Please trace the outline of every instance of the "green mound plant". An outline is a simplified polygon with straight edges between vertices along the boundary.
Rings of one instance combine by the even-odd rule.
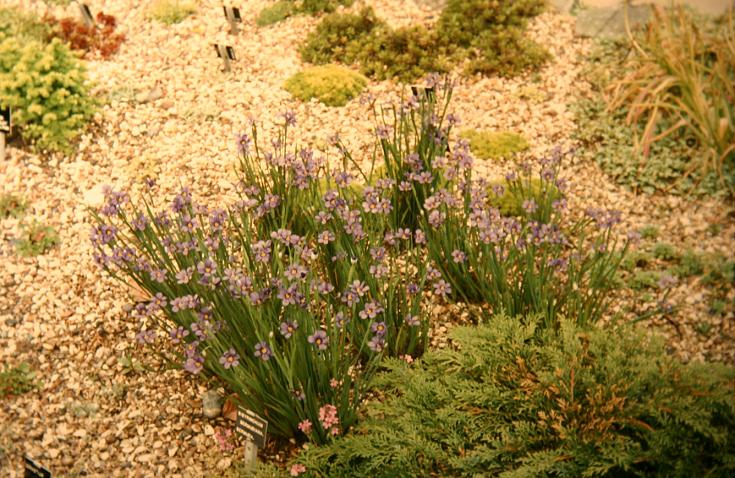
[[[350,100],[359,95],[367,84],[367,78],[345,67],[337,65],[320,65],[307,68],[294,75],[286,81],[284,88],[295,97],[303,101],[310,101],[313,97],[328,106],[343,106]]]
[[[662,260],[668,261],[678,258],[679,254],[675,247],[669,243],[659,242],[654,244],[652,248],[652,253],[655,258]]]
[[[16,248],[19,255],[26,257],[33,257],[44,254],[59,243],[59,237],[56,231],[53,227],[47,226],[34,221],[31,225],[22,226],[22,234],[20,238],[16,240]]]
[[[358,47],[349,48],[351,44],[361,45],[365,37],[371,34],[376,27],[382,27],[385,23],[376,17],[372,8],[366,7],[356,13],[333,13],[325,16],[317,26],[315,30],[309,33],[304,44],[300,48],[300,53],[304,61],[316,64],[325,64],[340,61],[344,63],[352,63]]]
[[[363,74],[376,79],[396,78],[402,81],[411,81],[433,72],[444,72],[450,70],[453,63],[468,60],[467,69],[470,73],[512,75],[540,66],[548,57],[548,52],[524,36],[523,31],[527,18],[540,12],[543,2],[539,0],[525,0],[521,1],[499,0],[488,2],[484,0],[453,0],[448,3],[436,25],[428,27],[422,25],[406,26],[394,29],[377,20],[369,8],[358,14],[339,13],[326,16],[313,32],[309,35],[301,49],[303,60],[315,63],[339,62],[358,65]]]
[[[272,25],[284,20],[291,16],[299,14],[307,14],[311,15],[325,12],[329,13],[333,12],[340,6],[350,6],[355,0],[280,0],[260,11],[255,23],[261,27]]]
[[[17,396],[32,391],[38,387],[38,383],[35,381],[36,375],[28,363],[23,362],[16,366],[4,365],[2,371],[0,371],[0,398],[5,398],[11,396]]]
[[[28,207],[28,203],[21,198],[15,195],[7,193],[0,194],[0,219],[4,219],[10,217],[19,218],[24,214]]]
[[[293,1],[285,0],[280,0],[260,11],[255,23],[260,27],[268,26],[280,22],[293,15],[296,11],[295,6]]]
[[[374,29],[372,33],[364,37],[362,42],[354,42],[349,45],[347,57],[352,59],[358,65],[362,73],[377,80],[396,79],[406,82],[419,78],[430,72],[447,72],[450,68],[450,56],[447,49],[439,46],[436,41],[435,33],[422,25],[392,29],[386,26]]]
[[[525,137],[518,133],[502,131],[497,132],[484,130],[467,130],[460,132],[460,137],[469,141],[471,151],[477,158],[490,160],[495,159],[505,159],[516,153],[527,150],[530,146]]]
[[[50,35],[51,27],[45,23],[40,21],[34,16],[18,8],[10,7],[0,7],[0,40],[4,37],[14,37],[24,41],[32,40],[43,41]]]
[[[147,11],[148,18],[155,20],[168,25],[179,23],[197,11],[197,7],[195,3],[187,0],[155,0],[149,7]]]
[[[632,289],[638,291],[646,289],[654,289],[656,288],[661,277],[661,273],[659,271],[647,270],[636,270],[628,280],[628,286]]]
[[[71,152],[72,143],[82,132],[95,112],[96,102],[89,94],[89,88],[85,82],[85,70],[78,58],[57,38],[46,44],[33,40],[25,41],[0,35],[0,103],[10,106],[14,113],[14,122],[18,129],[21,137],[39,151],[52,151]]]
[[[735,369],[719,364],[682,364],[665,353],[662,341],[629,327],[606,329],[581,327],[564,320],[558,329],[540,328],[537,320],[495,316],[487,326],[455,328],[449,333],[454,347],[428,353],[420,362],[410,365],[395,359],[387,362],[388,373],[379,378],[379,393],[387,398],[365,404],[367,417],[352,433],[326,446],[304,449],[296,460],[311,477],[469,476],[528,477],[591,476],[608,478],[634,476],[661,477],[730,476],[735,462],[735,407],[732,400]]]

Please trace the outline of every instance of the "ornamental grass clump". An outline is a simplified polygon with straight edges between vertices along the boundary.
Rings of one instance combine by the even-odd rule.
[[[366,388],[383,355],[419,357],[427,347],[428,321],[420,307],[427,273],[422,254],[412,247],[415,231],[391,229],[388,213],[370,208],[369,199],[383,190],[367,188],[361,198],[349,187],[350,173],[335,171],[325,182],[326,164],[311,151],[290,146],[287,131],[296,124],[294,115],[287,113],[279,136],[267,148],[258,143],[257,130],[253,125],[252,136],[240,136],[240,199],[231,205],[211,209],[196,202],[186,188],[174,198],[169,208],[157,210],[151,189],[139,205],[133,204],[126,193],[109,191],[92,234],[96,261],[112,276],[136,285],[150,296],[133,310],[143,323],[138,339],[146,343],[159,343],[165,335],[178,350],[178,361],[191,373],[205,372],[221,379],[246,407],[266,417],[274,436],[307,438],[322,444],[352,427]]]
[[[541,313],[547,326],[556,326],[562,317],[572,318],[580,323],[592,323],[598,320],[606,310],[616,271],[627,249],[627,242],[619,254],[611,254],[619,244],[613,227],[620,222],[620,214],[614,211],[589,209],[585,217],[572,219],[566,217],[565,180],[559,177],[562,154],[557,148],[551,157],[540,160],[538,178],[533,174],[531,164],[524,164],[519,173],[508,173],[505,184],[489,188],[486,180],[473,181],[470,167],[461,168],[458,173],[450,169],[451,175],[463,177],[463,181],[448,185],[425,200],[422,225],[427,235],[428,255],[450,285],[450,290],[456,299],[476,303],[487,303],[495,313],[502,311],[511,315]],[[536,180],[543,186],[522,203],[522,215],[507,217],[492,205],[492,195],[502,197],[508,189],[515,196],[527,196]],[[453,148],[446,164],[471,163],[466,144],[461,142]]]
[[[627,74],[613,82],[608,91],[608,110],[613,111],[627,109],[626,122],[632,125],[644,125],[636,144],[648,161],[655,160],[650,155],[652,146],[661,140],[684,133],[691,136],[706,154],[692,155],[684,176],[696,172],[703,178],[709,173],[717,173],[721,183],[733,190],[732,179],[735,157],[735,52],[735,22],[732,11],[727,14],[722,25],[711,26],[694,18],[683,6],[668,10],[654,8],[654,17],[642,35],[630,38],[633,52],[625,63]]]

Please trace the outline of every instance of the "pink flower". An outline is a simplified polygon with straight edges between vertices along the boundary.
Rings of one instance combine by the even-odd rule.
[[[306,467],[302,464],[297,464],[299,463],[292,465],[291,469],[290,470],[290,475],[296,477],[294,476],[298,476],[303,473],[306,472]]]
[[[405,362],[409,364],[413,363],[413,357],[410,355],[405,355],[401,357]]]
[[[312,429],[312,422],[307,419],[299,423],[298,428],[305,434],[309,434]]]
[[[339,424],[339,419],[337,415],[337,410],[335,406],[330,404],[328,404],[320,408],[319,413],[319,418],[323,428],[326,430],[335,426]]]
[[[330,430],[330,434],[333,436],[335,436],[339,435],[340,431],[339,427],[334,427]]]

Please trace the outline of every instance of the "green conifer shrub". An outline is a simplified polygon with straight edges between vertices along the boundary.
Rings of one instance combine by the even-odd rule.
[[[366,7],[356,14],[348,13],[344,14],[336,13],[326,15],[317,26],[314,31],[310,32],[300,50],[303,61],[315,64],[323,64],[338,61],[345,63],[351,63],[354,59],[349,55],[354,55],[356,51],[353,47],[348,56],[348,48],[352,43],[363,44],[363,38],[367,36],[377,27],[384,26],[383,22],[376,17],[372,8]]]
[[[564,321],[559,330],[538,328],[538,321],[496,316],[489,324],[476,328],[457,328],[450,333],[455,347],[426,354],[419,364],[409,365],[398,360],[387,361],[390,372],[380,379],[380,392],[391,396],[383,402],[371,401],[366,406],[368,418],[347,436],[326,446],[307,449],[297,459],[310,477],[478,476],[521,477],[593,476],[598,477],[656,477],[731,476],[735,468],[735,369],[723,365],[694,363],[684,365],[664,353],[662,341],[627,327],[617,330],[580,327]]]
[[[22,138],[39,150],[68,152],[72,150],[71,142],[78,137],[94,114],[96,102],[89,95],[89,90],[85,82],[85,71],[80,61],[68,48],[56,38],[46,45],[34,40],[26,41],[0,35],[0,102],[13,108],[14,120]]]

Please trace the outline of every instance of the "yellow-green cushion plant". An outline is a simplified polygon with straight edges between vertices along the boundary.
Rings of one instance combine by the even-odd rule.
[[[157,0],[148,8],[148,18],[167,24],[173,24],[178,23],[196,12],[197,8],[193,2],[176,0]]]
[[[89,96],[89,89],[85,82],[84,67],[78,58],[67,46],[56,39],[47,44],[32,40],[20,41],[15,38],[5,38],[0,33],[0,104],[8,105],[13,109],[14,121],[22,138],[40,151],[55,151],[68,152],[73,149],[71,144],[81,133],[95,112],[96,101]]]
[[[303,101],[308,101],[314,98],[329,106],[343,106],[362,91],[367,84],[367,78],[347,68],[336,65],[322,65],[308,68],[294,75],[286,81],[284,88],[295,97]]]
[[[469,141],[471,152],[477,157],[481,159],[491,160],[498,159],[506,159],[514,154],[529,149],[529,142],[521,135],[517,133],[501,131],[497,132],[482,130],[467,130],[460,133],[461,137]]]

